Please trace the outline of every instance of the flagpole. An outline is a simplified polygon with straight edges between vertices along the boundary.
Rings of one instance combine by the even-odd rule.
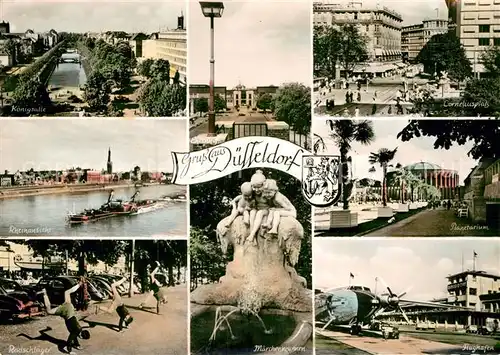
[[[472,253],[474,253],[473,256],[473,271],[476,271],[476,259],[477,255],[475,251]]]
[[[462,250],[461,260],[462,272],[464,272],[464,254]]]
[[[351,272],[349,275],[349,281],[348,285],[351,286]]]

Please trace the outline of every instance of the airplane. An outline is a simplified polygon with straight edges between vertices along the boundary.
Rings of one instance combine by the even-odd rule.
[[[315,297],[315,321],[321,323],[325,323],[321,330],[324,330],[331,325],[349,330],[352,335],[360,335],[363,330],[380,330],[381,323],[377,322],[376,318],[386,311],[399,311],[408,324],[412,324],[400,304],[406,304],[430,306],[441,308],[465,309],[467,308],[434,302],[408,300],[401,298],[406,295],[406,291],[396,295],[385,283],[382,279],[377,278],[383,283],[388,292],[380,295],[375,294],[368,287],[362,286],[351,286],[338,288],[324,292],[317,293]],[[394,337],[398,337],[399,332],[396,328]],[[384,335],[378,332],[377,335]]]

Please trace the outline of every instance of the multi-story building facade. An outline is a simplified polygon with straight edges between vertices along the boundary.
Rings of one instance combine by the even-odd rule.
[[[413,62],[427,42],[435,35],[445,33],[448,31],[448,21],[440,19],[428,19],[421,22],[423,23],[402,27],[401,48],[403,59]]]
[[[168,30],[163,32],[153,33],[148,40],[144,40],[142,44],[142,58],[165,59],[169,61],[171,70],[171,77],[173,77],[178,70],[180,76],[180,80],[182,83],[186,83],[187,68],[187,33],[184,27],[184,17],[180,16],[178,19],[178,25],[176,29],[172,30]]]
[[[480,296],[487,294],[498,293],[500,290],[500,275],[495,275],[481,271],[466,271],[448,276],[448,282],[447,289],[449,294],[448,299],[448,303],[463,307],[472,308],[478,311],[488,310],[481,302]]]
[[[348,24],[352,24],[357,26],[362,34],[366,37],[369,59],[365,66],[361,65],[354,69],[355,72],[362,72],[381,73],[389,71],[399,67],[398,63],[402,63],[401,42],[401,32],[403,19],[401,15],[394,11],[386,7],[377,6],[371,7],[364,6],[361,1],[354,1],[347,4],[318,3],[314,3],[313,12],[313,20],[314,26],[339,26]],[[370,65],[371,62],[376,65]]]
[[[500,0],[465,0],[461,1],[455,0],[445,0],[449,10],[449,28],[455,32],[461,43],[464,47],[466,54],[472,64],[474,73],[479,76],[486,71],[481,61],[482,53],[491,46],[500,46]]]

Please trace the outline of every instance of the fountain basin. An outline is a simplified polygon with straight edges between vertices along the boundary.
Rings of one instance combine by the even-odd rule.
[[[246,316],[241,314],[237,307],[229,306],[202,305],[191,303],[191,354],[245,354],[256,353],[269,355],[274,354],[284,354],[278,348],[296,349],[298,354],[313,354],[312,344],[307,348],[308,341],[310,345],[313,331],[312,320],[312,312],[297,312],[274,309],[262,309],[259,313],[267,329],[272,332],[266,332],[257,317],[252,315]],[[234,311],[228,319],[232,332],[236,336],[236,340],[231,337],[231,333],[225,323],[223,330],[219,329],[217,336],[209,349],[205,346],[209,344],[209,339],[214,327],[217,307],[226,314]]]

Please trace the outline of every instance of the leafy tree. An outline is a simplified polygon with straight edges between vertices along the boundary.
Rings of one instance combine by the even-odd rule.
[[[499,78],[500,76],[500,48],[497,46],[492,46],[487,50],[482,53],[481,57],[481,61],[486,71],[490,77],[494,77]]]
[[[214,97],[214,108],[215,112],[226,111],[227,107],[227,104],[225,100],[218,94],[217,93]]]
[[[224,275],[225,266],[229,261],[227,257],[221,251],[219,247],[210,237],[210,233],[208,233],[198,227],[194,227],[190,229],[190,268],[191,290],[193,290],[203,283],[217,282],[220,276]]]
[[[338,58],[338,45],[337,34],[338,32],[336,28],[329,26],[315,26],[313,36],[314,73],[315,77],[326,76],[330,79],[334,79],[336,70],[336,62]]]
[[[261,110],[266,110],[264,111],[270,110],[272,109],[273,99],[271,95],[267,93],[260,96],[259,97],[257,101],[257,107]]]
[[[330,78],[334,78],[335,74],[335,66],[337,61],[343,69],[346,77],[354,69],[356,65],[365,61],[368,59],[367,43],[367,39],[359,30],[355,25],[348,24],[337,27],[316,27],[314,31],[313,45],[315,68],[318,71],[323,72]]]
[[[148,269],[156,267],[156,261],[158,261],[162,267],[166,268],[168,272],[168,285],[172,287],[175,283],[174,278],[174,268],[177,268],[179,278],[180,269],[187,266],[187,241],[170,241],[160,240],[156,241],[148,240],[136,240],[134,254],[135,270],[139,276],[143,290],[149,289],[150,284]]]
[[[86,263],[94,265],[101,261],[108,265],[112,265],[116,264],[120,256],[122,256],[126,250],[127,245],[127,241],[97,240],[48,240],[32,239],[25,242],[29,249],[33,251],[35,256],[39,255],[44,257],[59,256],[64,256],[67,250],[69,258],[78,261],[80,275],[85,275],[86,271]]]
[[[30,80],[21,80],[18,84],[13,93],[12,99],[13,103],[13,108],[18,109],[14,112],[29,115],[33,112],[42,113],[52,105],[49,95],[44,85],[36,79],[32,79]]]
[[[94,48],[96,44],[96,42],[94,38],[90,37],[85,37],[84,44],[88,49],[92,51]]]
[[[90,109],[94,111],[100,111],[105,110],[110,100],[111,87],[108,81],[102,73],[98,71],[92,71],[88,78],[86,83],[84,87],[84,99],[88,104]]]
[[[138,74],[144,77],[149,78],[151,77],[151,68],[154,62],[154,60],[150,58],[147,59],[139,63],[138,67],[137,65],[137,70]]]
[[[278,91],[273,101],[274,111],[275,116],[279,121],[283,121],[290,125],[298,134],[309,134],[311,122],[311,92],[309,88],[302,84],[298,83],[290,83],[282,86]]]
[[[342,188],[343,210],[349,210],[349,196],[346,192],[349,188],[348,183],[350,174],[349,169],[349,164],[352,160],[348,154],[352,147],[351,143],[356,142],[366,145],[370,144],[373,140],[375,136],[373,128],[373,122],[369,121],[341,120],[330,120],[328,122],[330,129],[330,137],[334,140],[340,151],[340,156],[342,179]]]
[[[168,60],[162,59],[156,59],[150,68],[150,78],[159,80],[160,81],[165,81],[168,85],[170,82],[170,64]]]
[[[500,156],[500,126],[498,120],[411,120],[408,125],[396,136],[404,142],[423,136],[435,137],[434,149],[450,149],[454,144],[463,145],[468,142],[473,142],[475,146],[467,153],[475,159],[490,158],[499,158]]]
[[[180,74],[178,70],[176,70],[173,80],[173,84],[175,85],[179,85],[180,83]]]
[[[435,35],[429,40],[416,57],[416,62],[423,64],[425,72],[430,73],[445,71],[449,73],[449,77],[459,81],[461,81],[472,75],[472,69],[471,64],[459,39],[451,32]]]
[[[153,79],[144,85],[139,96],[139,101],[142,108],[150,117],[171,117],[186,109],[186,87],[179,85],[169,85],[168,82],[158,79]]]
[[[204,113],[208,112],[209,108],[208,98],[195,98],[194,101],[194,109],[195,113]]]
[[[142,172],[141,177],[141,181],[145,182],[149,182],[150,180],[150,174],[147,172]]]

